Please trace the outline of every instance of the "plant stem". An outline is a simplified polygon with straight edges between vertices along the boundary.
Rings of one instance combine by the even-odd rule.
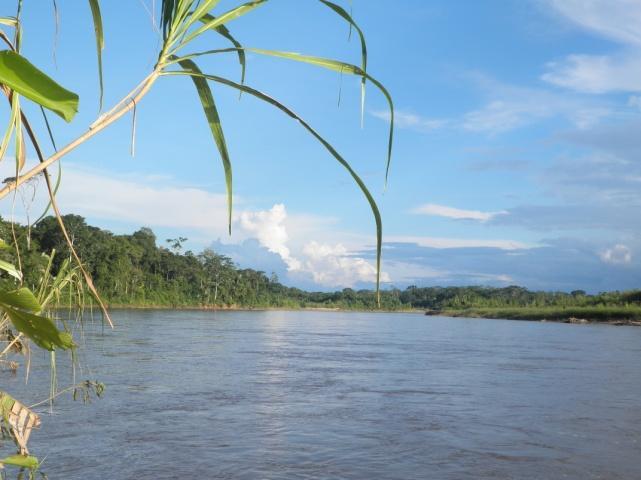
[[[13,181],[0,189],[0,199],[18,188],[19,186],[43,171],[48,167],[66,155],[123,116],[133,108],[148,92],[153,84],[157,79],[160,73],[159,69],[156,69],[145,79],[141,85],[132,91],[136,95],[126,97],[121,101],[106,115],[100,118],[82,135],[24,174],[18,177]],[[127,102],[130,97],[133,101]]]

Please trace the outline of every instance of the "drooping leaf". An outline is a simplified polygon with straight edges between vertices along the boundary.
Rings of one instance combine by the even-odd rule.
[[[0,270],[2,270],[6,272],[10,275],[19,280],[22,280],[22,275],[20,271],[13,265],[3,260],[0,260]]]
[[[0,143],[0,161],[2,161],[10,143],[10,141],[15,130],[17,120],[19,113],[19,109],[18,102],[13,101],[14,92],[12,92],[7,86],[3,86],[3,89],[8,96],[11,106],[10,116],[9,123],[7,127]]]
[[[232,211],[233,199],[232,167],[219,115],[216,107],[214,98],[206,79],[202,76],[191,76],[192,80],[196,88],[214,139],[221,157],[225,175],[226,182],[228,213],[228,226],[229,234],[231,234]],[[196,64],[191,60],[188,59],[178,62],[186,71],[198,73],[202,75],[202,73]]]
[[[350,27],[350,36],[352,27],[358,32],[361,44],[361,67],[364,73],[367,71],[367,47],[365,37],[361,29],[348,12],[340,6],[332,2],[325,0],[318,0],[331,9],[349,23]],[[363,75],[361,82],[361,123],[363,123],[365,104],[365,88],[367,79]]]
[[[100,92],[99,103],[99,110],[102,110],[104,89],[103,80],[102,51],[104,48],[104,37],[102,19],[99,2],[98,0],[89,0],[92,16],[94,26],[97,56]]]
[[[30,289],[24,287],[16,290],[6,291],[0,291],[0,303],[22,310],[25,310],[34,313],[41,311],[41,305]]]
[[[30,313],[13,308],[6,304],[0,304],[7,314],[16,329],[32,340],[38,346],[46,350],[52,351],[58,348],[66,350],[74,347],[71,335],[65,332],[61,332],[50,318]]]
[[[373,83],[383,94],[386,98],[390,109],[390,127],[388,143],[387,162],[386,166],[385,181],[387,183],[391,161],[393,143],[394,127],[394,122],[395,118],[393,101],[388,91],[381,83],[357,66],[331,59],[298,54],[299,53],[250,48],[245,50],[260,54],[288,59],[321,67],[342,73],[346,73],[362,77]]]
[[[32,101],[56,113],[68,122],[72,120],[77,112],[79,99],[76,94],[65,89],[33,65],[25,58],[14,52],[6,50],[0,52],[0,83]]]
[[[243,47],[231,34],[227,28],[223,25],[218,26],[213,29],[222,36],[230,41],[234,46],[237,50],[238,57],[241,68],[241,84],[244,84],[246,73],[246,56],[245,51]],[[208,23],[213,21],[216,18],[209,14],[206,14],[201,17],[200,21],[204,23]]]
[[[241,85],[237,83],[227,79],[213,75],[204,74],[196,71],[183,71],[181,72],[169,71],[164,73],[166,75],[189,75],[193,77],[200,77],[206,79],[240,90],[268,103],[277,108],[298,122],[327,149],[334,158],[348,171],[350,175],[357,184],[368,201],[374,217],[376,225],[377,247],[377,278],[376,282],[377,288],[377,299],[380,306],[380,286],[382,243],[382,219],[376,202],[365,184],[357,173],[353,169],[349,163],[338,153],[336,149],[303,119],[290,109],[275,99],[259,91],[245,85]]]
[[[391,162],[393,144],[395,115],[393,101],[387,89],[376,79],[358,67],[354,65],[331,59],[304,55],[298,53],[269,50],[253,48],[245,48],[244,50],[253,52],[259,54],[292,60],[313,65],[335,71],[363,77],[367,79],[378,88],[385,97],[388,103],[390,111],[390,126],[388,142],[387,157],[385,180],[386,184],[388,179]],[[235,48],[226,48],[194,53],[177,58],[174,62],[176,63],[181,60],[194,58],[207,55],[232,52],[238,50]]]

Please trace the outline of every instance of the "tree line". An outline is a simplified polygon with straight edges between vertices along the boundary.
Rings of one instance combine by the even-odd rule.
[[[310,292],[282,285],[274,274],[237,266],[231,259],[208,248],[199,253],[182,250],[186,238],[167,239],[162,246],[153,231],[145,226],[129,235],[118,235],[87,224],[83,216],[65,215],[64,220],[74,245],[100,294],[108,304],[127,306],[289,308],[317,307],[373,310],[377,308],[375,291],[347,289],[331,292]],[[387,310],[416,309],[437,310],[489,307],[562,307],[641,304],[641,291],[611,292],[590,295],[583,291],[563,292],[532,291],[516,286],[501,288],[477,286],[455,287],[425,287],[411,286],[403,290],[389,287],[381,292],[381,308]],[[7,242],[14,239],[18,248],[0,250],[0,258],[14,263],[19,254],[25,284],[35,289],[53,251],[52,270],[54,275],[69,256],[69,249],[54,217],[47,217],[31,227],[0,220],[0,238]],[[14,280],[7,277],[0,280],[9,286]]]

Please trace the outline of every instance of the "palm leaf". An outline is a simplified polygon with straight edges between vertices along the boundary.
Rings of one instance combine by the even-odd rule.
[[[381,264],[382,242],[382,222],[380,212],[376,202],[363,181],[346,160],[338,153],[336,149],[303,119],[290,109],[275,99],[259,91],[245,85],[242,85],[227,79],[213,75],[204,74],[198,71],[169,71],[162,73],[165,75],[188,75],[210,80],[236,89],[247,93],[268,103],[277,108],[298,122],[327,149],[334,158],[346,169],[357,184],[366,198],[369,204],[375,219],[376,226],[377,246],[376,250],[377,264],[377,276],[376,280],[377,300],[380,306],[380,284]]]

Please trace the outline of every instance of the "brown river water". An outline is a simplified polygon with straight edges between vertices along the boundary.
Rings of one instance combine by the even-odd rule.
[[[104,398],[87,405],[62,398],[51,415],[46,407],[38,408],[44,426],[32,435],[30,447],[44,461],[43,470],[50,479],[357,479],[361,480],[464,479],[641,479],[641,328],[433,317],[412,314],[315,312],[274,312],[115,311],[115,331],[89,324],[85,328],[79,379],[98,379],[107,385]],[[0,377],[0,386],[29,404],[48,396],[48,355],[34,353],[30,382],[25,388],[23,375]],[[60,386],[70,382],[69,361],[61,354],[58,371]]]

